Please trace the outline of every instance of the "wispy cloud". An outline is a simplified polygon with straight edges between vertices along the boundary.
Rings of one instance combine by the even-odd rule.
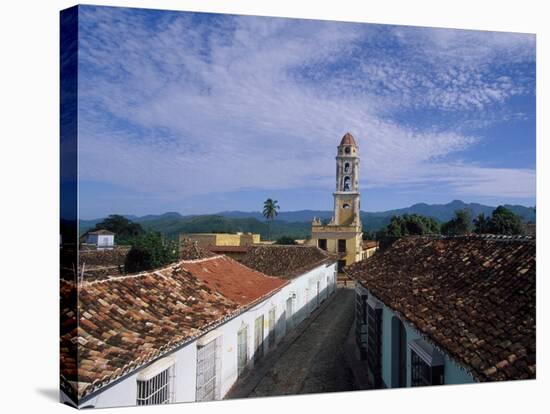
[[[534,196],[534,169],[493,168],[452,158],[478,144],[483,137],[440,125],[435,132],[392,120],[392,114],[407,109],[436,108],[441,111],[487,111],[514,96],[531,93],[534,80],[528,66],[534,60],[534,36],[265,18],[172,13],[85,7],[81,15],[80,152],[81,179],[114,184],[127,188],[157,193],[208,194],[258,188],[331,188],[334,181],[334,153],[339,137],[349,130],[358,137],[362,158],[362,180],[371,187],[420,182],[434,182],[443,176],[456,194],[513,195]]]

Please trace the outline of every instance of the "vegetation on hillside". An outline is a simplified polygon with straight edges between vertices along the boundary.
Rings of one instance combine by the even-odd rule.
[[[463,235],[471,233],[472,227],[472,218],[470,210],[466,209],[462,209],[455,211],[455,217],[441,225],[441,234],[450,236]]]
[[[282,236],[276,240],[275,244],[280,245],[297,245],[297,244],[294,238],[287,236]]]
[[[125,272],[131,273],[149,270],[165,266],[178,260],[178,247],[176,241],[167,240],[158,232],[149,232],[133,239],[132,246],[126,257],[125,264]]]
[[[390,220],[390,222],[385,229],[383,229],[376,233],[376,239],[379,239],[387,237],[400,237],[412,235],[440,234],[440,225],[435,219],[417,214],[405,214],[401,216],[393,216]]]
[[[117,233],[116,243],[132,245],[131,238],[146,231],[157,231],[169,240],[177,240],[180,233],[225,233],[248,232],[260,234],[262,239],[278,239],[285,236],[295,239],[303,239],[311,236],[311,221],[289,221],[279,220],[281,216],[292,218],[292,212],[280,213],[274,220],[262,221],[262,215],[258,212],[258,217],[232,217],[220,215],[206,215],[184,216],[174,213],[137,217],[131,221],[122,216],[114,215],[100,221],[96,220],[87,222],[82,220],[79,223],[81,234],[87,230],[104,228]],[[364,234],[363,239],[378,239],[389,236],[403,236],[413,234],[439,234],[442,230],[444,234],[462,234],[464,230],[462,218],[457,218],[457,211],[468,209],[475,218],[470,229],[477,233],[516,234],[521,233],[521,216],[513,212],[518,210],[501,206],[486,213],[478,214],[476,209],[470,209],[471,204],[461,203],[467,207],[457,209],[447,221],[417,213],[396,215],[392,217],[378,216],[379,213],[361,213]],[[364,214],[369,216],[369,222],[366,224]],[[519,206],[527,211],[535,210]],[[494,219],[492,212],[496,211]]]
[[[482,212],[474,221],[474,232],[480,234],[491,234],[514,235],[518,235],[523,233],[523,228],[521,218],[510,210],[502,206],[498,206],[492,213],[491,217],[486,217]]]
[[[136,237],[143,235],[145,231],[141,225],[132,221],[121,215],[114,214],[109,216],[102,221],[96,224],[94,228],[93,228],[88,231],[103,230],[107,230],[115,233],[115,242],[120,245],[129,244],[131,245]]]

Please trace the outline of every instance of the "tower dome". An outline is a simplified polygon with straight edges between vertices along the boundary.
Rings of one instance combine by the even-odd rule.
[[[357,147],[356,141],[351,133],[347,132],[342,138],[342,139],[339,146],[353,146]]]

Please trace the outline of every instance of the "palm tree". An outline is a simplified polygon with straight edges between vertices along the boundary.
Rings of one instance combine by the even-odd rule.
[[[268,239],[271,240],[271,223],[278,214],[278,211],[280,208],[277,200],[274,200],[270,198],[268,198],[264,203],[263,216],[268,220]]]

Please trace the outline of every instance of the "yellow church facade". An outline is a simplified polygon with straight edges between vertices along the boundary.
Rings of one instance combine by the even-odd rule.
[[[354,138],[350,133],[346,133],[337,148],[336,163],[336,189],[333,194],[334,202],[334,214],[330,221],[324,225],[319,218],[314,218],[312,225],[312,234],[311,243],[326,251],[339,255],[339,270],[346,266],[363,259],[362,225],[360,215],[359,170],[359,148]]]

